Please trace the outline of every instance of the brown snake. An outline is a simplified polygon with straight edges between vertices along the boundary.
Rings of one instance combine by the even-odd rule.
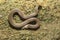
[[[38,12],[38,7],[36,7],[35,10],[35,12],[29,15],[26,15],[23,13],[18,9],[17,8],[12,10],[8,17],[8,20],[11,25],[16,28],[27,29],[35,29],[39,28],[40,24],[39,23],[39,19],[38,19],[33,16],[36,16]],[[15,15],[13,14],[18,14],[20,16],[24,19],[26,20],[21,23],[18,23],[14,22],[13,16]],[[34,24],[28,24],[31,22],[34,21],[37,23],[33,25]]]

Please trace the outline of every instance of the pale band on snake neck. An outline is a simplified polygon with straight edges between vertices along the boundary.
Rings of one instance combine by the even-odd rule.
[[[11,25],[16,28],[20,28],[25,29],[26,27],[26,29],[30,28],[31,29],[35,29],[39,28],[40,25],[39,22],[40,24],[39,19],[38,19],[33,16],[36,16],[38,12],[38,7],[36,7],[35,10],[35,12],[29,15],[26,15],[20,11],[21,10],[17,8],[12,10],[8,17],[8,20]],[[13,16],[15,15],[13,14],[18,14],[20,16],[24,19],[26,20],[20,23],[18,23],[14,22]],[[32,24],[28,24],[31,22],[34,21],[37,23],[33,25]]]

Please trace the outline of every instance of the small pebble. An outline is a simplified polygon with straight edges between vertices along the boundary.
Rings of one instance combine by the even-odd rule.
[[[2,16],[3,15],[0,15],[0,19]]]

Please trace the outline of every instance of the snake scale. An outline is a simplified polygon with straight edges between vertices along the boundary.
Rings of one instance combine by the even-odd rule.
[[[33,13],[29,15],[24,15],[26,14],[22,13],[20,9],[16,8],[11,11],[8,17],[8,20],[11,25],[16,28],[27,29],[35,29],[39,28],[40,24],[39,23],[39,19],[38,19],[33,16],[36,16],[38,12],[38,7],[35,7],[35,12],[33,12]],[[20,16],[24,19],[26,20],[20,23],[18,23],[14,22],[13,16],[15,15],[13,14],[18,14]],[[31,22],[34,21],[37,23],[33,25],[34,24],[28,24]]]

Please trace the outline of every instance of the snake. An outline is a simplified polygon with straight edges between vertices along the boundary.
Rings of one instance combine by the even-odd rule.
[[[31,13],[33,14],[26,15],[22,12],[21,11],[20,9],[16,8],[12,10],[11,11],[8,17],[8,20],[11,25],[15,28],[28,29],[36,29],[40,27],[40,23],[39,25],[40,21],[38,20],[40,19],[33,17],[37,15],[38,11],[38,7],[35,7],[35,12]],[[16,23],[13,18],[15,13],[16,14],[17,14],[24,19],[26,19],[24,21],[20,23]],[[31,22],[34,21],[37,23],[33,24],[28,24]]]

